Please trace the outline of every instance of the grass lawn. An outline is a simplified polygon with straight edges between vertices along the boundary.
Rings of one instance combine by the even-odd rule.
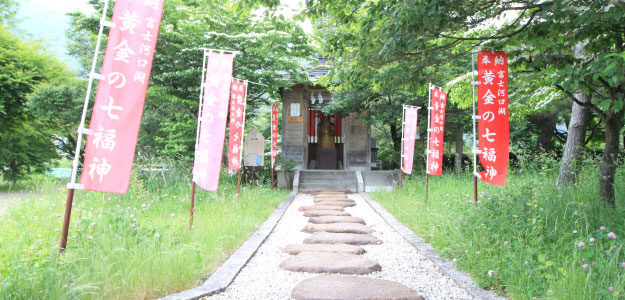
[[[470,174],[453,175],[448,170],[443,177],[430,176],[429,201],[424,203],[424,176],[408,176],[405,187],[390,193],[373,193],[372,197],[379,202],[400,221],[436,248],[441,256],[454,261],[458,268],[470,274],[480,286],[493,289],[514,299],[548,298],[553,299],[625,299],[625,198],[624,167],[618,169],[616,190],[617,208],[606,207],[597,200],[597,167],[593,164],[585,164],[579,178],[579,184],[573,188],[560,190],[554,187],[558,168],[554,165],[538,168],[510,170],[506,187],[489,186],[479,182],[480,202],[473,203],[473,182]]]
[[[265,221],[289,192],[261,187],[242,187],[240,199],[236,198],[236,177],[222,174],[221,186],[218,192],[199,191],[196,196],[196,205],[193,230],[188,230],[189,200],[189,174],[180,174],[174,171],[164,174],[142,174],[139,170],[132,177],[130,194],[118,195],[84,191],[76,191],[67,250],[61,258],[57,254],[66,194],[66,189],[54,180],[37,188],[40,193],[23,200],[0,219],[0,299],[137,299],[154,298],[195,286],[214,270]]]

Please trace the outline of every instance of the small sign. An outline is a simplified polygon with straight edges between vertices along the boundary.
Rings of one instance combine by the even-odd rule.
[[[303,122],[303,117],[288,117],[287,120],[287,122],[292,123],[298,123]]]
[[[299,117],[301,116],[300,111],[300,104],[298,103],[292,103],[290,106],[290,117]]]
[[[252,129],[246,136],[244,142],[244,166],[264,166],[264,138],[262,134],[256,129]]]

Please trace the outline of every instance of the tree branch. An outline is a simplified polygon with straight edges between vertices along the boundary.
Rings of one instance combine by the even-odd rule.
[[[597,112],[603,117],[607,116],[606,115],[600,108],[590,102],[584,103],[585,102],[580,102],[571,92],[564,89],[561,85],[555,83],[554,87],[555,87],[559,90],[565,93],[568,97],[570,99],[577,104],[581,106],[589,107],[596,111]]]

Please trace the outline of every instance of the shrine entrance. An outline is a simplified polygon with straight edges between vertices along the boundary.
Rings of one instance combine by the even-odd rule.
[[[320,110],[308,109],[308,138],[307,142],[308,152],[307,163],[308,169],[317,169],[340,170],[344,169],[344,159],[343,126],[342,117],[333,115],[326,116]]]

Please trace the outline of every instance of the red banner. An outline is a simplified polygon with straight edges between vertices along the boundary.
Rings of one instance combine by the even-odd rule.
[[[228,168],[231,170],[237,170],[241,168],[242,144],[244,129],[245,117],[246,99],[247,83],[239,80],[232,80],[231,88],[230,111],[229,120],[230,118],[228,148]]]
[[[225,136],[226,120],[230,87],[232,80],[233,59],[234,55],[230,53],[222,53],[210,52],[208,55],[208,61],[206,73],[205,87],[199,121],[200,125],[199,139],[196,148],[193,172],[193,181],[197,183],[200,187],[206,190],[217,191],[221,166],[223,147]]]
[[[480,172],[481,180],[487,183],[499,186],[505,186],[508,167],[509,147],[509,122],[508,99],[508,58],[506,53],[502,51],[481,51],[478,55],[478,111],[479,119],[478,126],[480,161],[486,171]]]
[[[89,125],[91,131],[87,138],[83,170],[80,182],[86,190],[114,193],[127,193],[134,157],[138,133],[160,24],[163,6],[163,0],[152,1],[116,1],[112,19],[113,26],[109,30],[109,36],[93,111]]]
[[[429,150],[427,162],[428,166],[426,170],[427,174],[433,175],[442,176],[442,161],[443,157],[444,135],[445,113],[447,93],[441,89],[434,87],[431,92],[431,105],[429,125],[431,131],[429,135]]]
[[[273,168],[275,164],[276,155],[277,151],[278,129],[278,111],[279,113],[278,105],[273,104],[275,105],[272,105],[271,126],[271,167]]]
[[[402,162],[401,169],[404,173],[411,174],[413,165],[414,147],[416,135],[417,126],[418,108],[411,106],[407,106],[403,105],[402,132],[402,156],[401,158]]]

